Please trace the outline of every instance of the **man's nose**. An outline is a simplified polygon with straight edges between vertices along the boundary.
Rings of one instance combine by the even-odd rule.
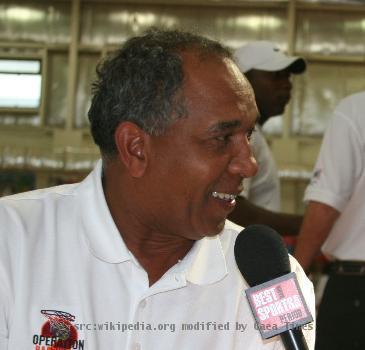
[[[242,143],[241,142],[236,145],[237,149],[236,152],[231,161],[229,167],[230,172],[234,174],[238,174],[242,177],[245,178],[254,176],[258,170],[258,165],[253,155],[250,143],[247,137],[245,136]]]

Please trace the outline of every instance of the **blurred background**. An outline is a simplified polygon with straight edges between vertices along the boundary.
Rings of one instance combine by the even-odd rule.
[[[271,40],[289,53],[305,57],[308,62],[307,73],[294,78],[293,97],[282,118],[273,118],[264,126],[280,171],[283,210],[292,213],[304,213],[302,198],[320,146],[322,136],[334,107],[342,97],[365,88],[365,1],[300,1],[196,0],[169,0],[47,1],[32,1],[0,1],[0,196],[25,190],[78,181],[90,171],[99,155],[88,130],[87,112],[90,102],[91,83],[95,77],[95,66],[100,59],[119,46],[130,36],[140,33],[151,26],[193,30],[221,41],[233,49],[252,40]]]

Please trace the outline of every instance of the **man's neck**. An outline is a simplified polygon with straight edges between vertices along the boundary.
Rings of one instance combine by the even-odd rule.
[[[149,225],[145,219],[141,220],[138,215],[138,207],[131,204],[130,197],[126,191],[118,191],[117,185],[112,185],[119,182],[111,181],[105,175],[103,183],[103,187],[106,201],[115,224],[119,231],[127,247],[148,274],[150,286],[158,280],[173,266],[180,260],[182,260],[192,247],[195,241],[165,232],[156,229],[155,224],[151,218]]]
[[[136,236],[130,237],[126,236],[122,232],[122,236],[128,248],[148,274],[150,287],[156,282],[172,267],[185,257],[192,247],[194,243],[194,241],[183,239],[166,239],[160,235],[156,234],[150,234],[148,238],[142,239]]]

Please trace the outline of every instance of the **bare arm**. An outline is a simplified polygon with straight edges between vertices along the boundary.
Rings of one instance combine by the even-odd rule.
[[[267,225],[273,228],[282,235],[297,235],[299,231],[303,218],[301,215],[281,213],[274,212],[257,206],[253,204],[248,200],[242,197],[237,197],[237,202],[235,210],[227,217],[232,221],[244,227],[253,224],[262,224]]]
[[[307,207],[302,226],[299,235],[294,255],[302,266],[307,272],[313,260],[319,252],[322,245],[328,236],[335,222],[341,213],[332,207],[322,203],[313,201],[310,201]]]

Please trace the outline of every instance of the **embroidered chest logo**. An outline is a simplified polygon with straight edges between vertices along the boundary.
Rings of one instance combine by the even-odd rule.
[[[40,334],[35,334],[33,337],[33,343],[35,346],[35,350],[62,350],[77,349],[84,350],[84,340],[78,339],[78,333],[76,327],[72,324],[75,320],[75,316],[67,312],[56,310],[41,310],[41,314],[44,315],[47,320],[41,328]]]

